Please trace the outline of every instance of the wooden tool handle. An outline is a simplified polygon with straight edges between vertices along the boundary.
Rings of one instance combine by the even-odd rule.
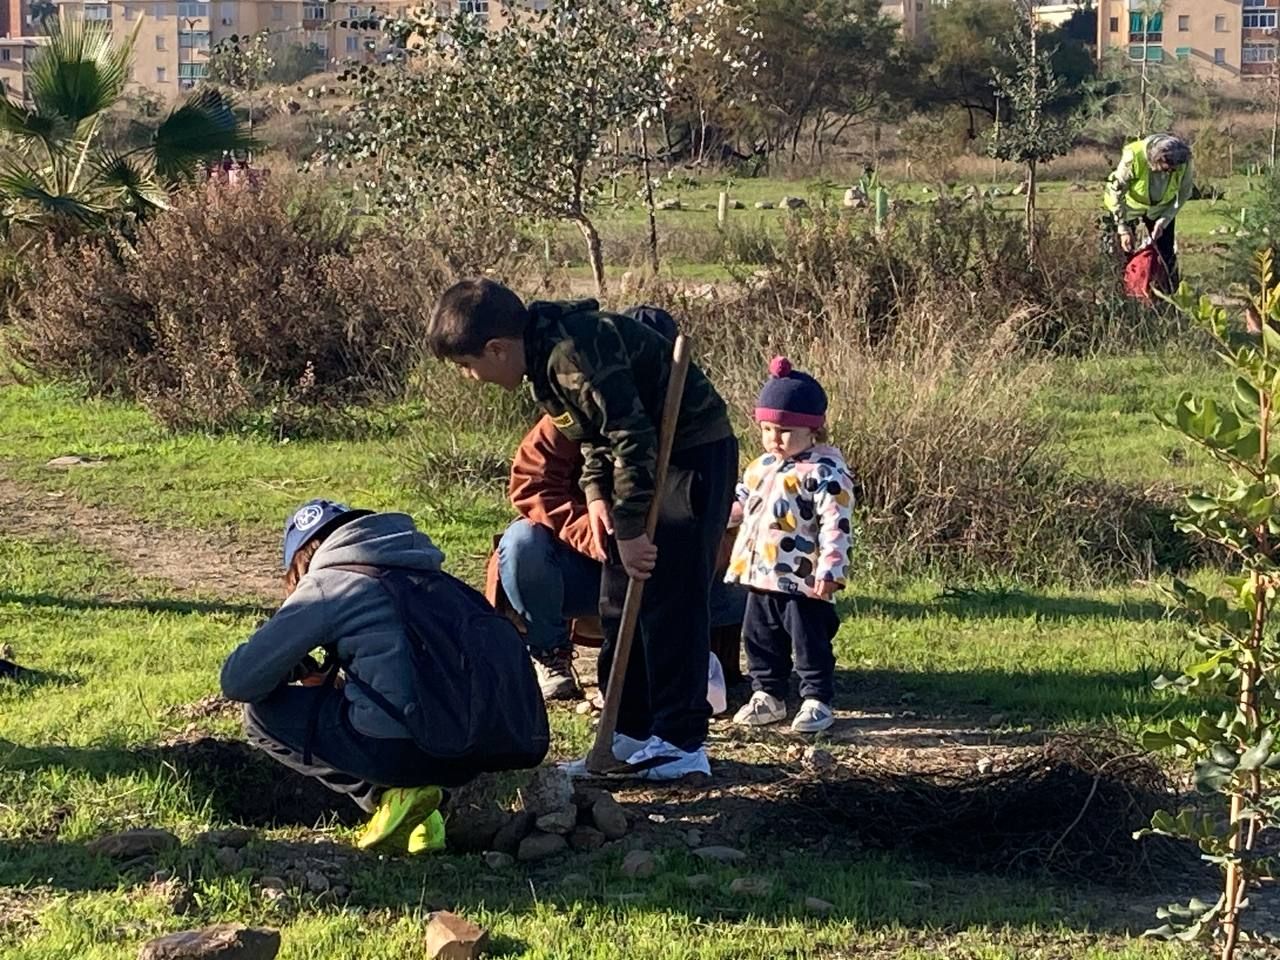
[[[644,581],[629,579],[601,717],[594,743],[587,757],[587,770],[593,773],[604,773],[619,764],[612,751],[625,679],[643,597]],[[688,338],[681,334],[676,340],[673,351],[673,361],[660,423],[654,479],[654,494],[646,519],[646,532],[652,542],[656,532],[669,466],[690,358]]]

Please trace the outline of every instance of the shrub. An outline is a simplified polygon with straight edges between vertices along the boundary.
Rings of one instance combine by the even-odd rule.
[[[1122,297],[1118,261],[1081,236],[1101,236],[1096,225],[1085,218],[1060,217],[1041,226],[1038,261],[1028,261],[1020,217],[982,203],[945,198],[912,208],[901,204],[883,232],[874,231],[870,213],[821,211],[785,220],[783,238],[775,242],[769,269],[752,274],[738,272],[743,284],[758,288],[784,312],[802,318],[805,329],[838,328],[844,338],[854,337],[873,343],[893,333],[904,323],[942,322],[949,328],[988,330],[1016,317],[1017,338],[1026,345],[1068,353],[1116,349],[1166,338],[1175,327],[1167,315],[1144,309]]]
[[[1059,349],[1110,346],[1136,336],[1121,323],[1128,306],[1104,300],[1071,270],[1102,269],[1102,259],[1082,256],[1077,235],[1068,266],[1029,267],[1021,234],[988,208],[941,203],[927,216],[902,217],[881,237],[850,217],[818,214],[789,222],[772,267],[743,277],[739,286],[700,297],[658,286],[628,297],[677,304],[682,324],[696,339],[699,360],[732,406],[740,437],[754,438],[749,414],[771,356],[781,352],[822,380],[831,399],[831,433],[860,478],[861,537],[879,569],[902,571],[927,567],[965,574],[999,571],[1033,579],[1131,574],[1161,563],[1181,565],[1192,559],[1168,519],[1172,494],[1115,488],[1071,475],[1047,449],[1049,429],[1030,409],[1043,367],[1033,361],[1044,343]],[[1066,230],[1041,248],[1050,256],[1066,258]],[[743,456],[755,448],[748,438]]]
[[[84,380],[97,392],[134,397],[170,426],[222,429],[265,418],[278,430],[291,430],[315,412],[393,395],[402,389],[416,363],[415,334],[437,293],[452,277],[464,251],[441,254],[444,226],[429,238],[376,227],[359,236],[344,204],[330,195],[275,186],[259,192],[233,189],[189,194],[141,231],[135,247],[111,238],[87,240],[48,252],[36,281],[11,312],[16,355],[40,375]]]

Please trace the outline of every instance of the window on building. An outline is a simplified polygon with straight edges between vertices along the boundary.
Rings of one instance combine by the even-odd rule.
[[[272,4],[272,21],[279,21],[283,20],[283,4]]]
[[[157,34],[155,37],[155,49],[158,51],[164,51],[166,48],[166,37],[162,34]]]
[[[354,35],[348,35],[345,42],[346,52],[350,54],[358,52],[360,47],[359,37]]]
[[[156,67],[156,81],[159,83],[165,83],[167,80],[167,72],[165,67]]]
[[[152,17],[156,19],[164,19],[167,15],[167,5],[161,2],[153,3]]]
[[[178,73],[179,79],[202,79],[207,76],[207,63],[188,62],[178,64]]]
[[[458,12],[461,14],[469,14],[477,18],[487,20],[489,16],[489,0],[458,0]]]
[[[1267,44],[1246,44],[1242,47],[1242,62],[1247,63],[1275,63],[1277,58],[1277,49],[1275,45]]]
[[[1162,38],[1163,14],[1158,12],[1147,16],[1140,12],[1130,13],[1130,38],[1131,42],[1145,39],[1155,41]]]
[[[11,51],[7,48],[3,48],[5,49],[0,49],[0,62],[9,62],[11,59]]]
[[[137,19],[138,15],[138,9],[134,6],[128,3],[124,8],[125,21],[132,21]]]
[[[1226,48],[1215,48],[1214,55],[1214,63],[1217,65],[1224,65],[1226,62]]]
[[[1247,12],[1243,14],[1242,26],[1247,29],[1275,29],[1277,25],[1277,14],[1276,10],[1265,11]]]
[[[188,0],[181,0],[177,5],[177,13],[180,18],[192,19],[207,18],[210,14],[210,5],[206,2],[188,2]]]
[[[1214,25],[1215,32],[1226,32],[1227,28],[1225,15],[1216,15]]]
[[[108,4],[85,4],[84,9],[84,19],[88,21],[110,21],[110,8]]]
[[[1162,47],[1155,45],[1131,44],[1129,48],[1129,59],[1135,61],[1141,62],[1144,58],[1149,62],[1162,62],[1164,58],[1164,52]]]
[[[180,31],[178,35],[179,43],[179,47],[182,49],[208,50],[210,43],[210,31]]]
[[[1191,47],[1177,47],[1175,53],[1176,58],[1180,61],[1185,61],[1189,59],[1191,54]]]
[[[1190,29],[1190,17],[1187,15],[1179,15],[1178,20],[1178,32],[1188,32]]]
[[[358,19],[362,16],[360,7],[353,5],[348,6],[347,15],[349,19]]]
[[[1261,8],[1266,6],[1273,0],[1243,0],[1243,9],[1252,9]]]
[[[303,19],[313,21],[327,19],[327,6],[322,3],[304,3],[303,8]]]
[[[232,2],[225,2],[220,3],[219,15],[224,24],[230,24],[235,22],[237,4]]]
[[[1119,33],[1120,18],[1116,17],[1111,17],[1109,20],[1109,28],[1111,33]]]

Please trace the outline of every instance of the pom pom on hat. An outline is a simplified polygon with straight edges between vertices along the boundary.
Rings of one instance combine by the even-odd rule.
[[[758,422],[814,429],[824,427],[827,408],[827,397],[821,385],[811,375],[794,369],[787,357],[775,356],[769,365],[771,377],[765,382],[756,404],[755,417]]]

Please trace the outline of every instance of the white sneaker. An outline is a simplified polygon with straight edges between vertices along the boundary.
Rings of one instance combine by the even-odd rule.
[[[710,776],[710,766],[705,747],[701,746],[692,751],[684,751],[654,735],[642,748],[626,759],[628,764],[637,764],[656,757],[675,757],[675,759],[635,774],[636,778],[654,781],[668,781],[677,780],[691,774],[699,773]]]
[[[785,719],[786,711],[785,702],[763,691],[756,691],[748,702],[737,711],[733,719],[734,724],[749,726],[763,726],[773,724]]]
[[[795,733],[815,733],[827,730],[834,724],[834,715],[830,706],[816,699],[808,698],[803,701],[801,708],[792,721],[791,728]]]
[[[621,734],[615,733],[612,745],[612,752],[615,759],[619,761],[625,762],[634,754],[645,748],[654,738],[643,741]],[[592,776],[587,769],[587,759],[585,756],[574,760],[560,763],[559,768],[565,771],[571,778],[580,779]]]

